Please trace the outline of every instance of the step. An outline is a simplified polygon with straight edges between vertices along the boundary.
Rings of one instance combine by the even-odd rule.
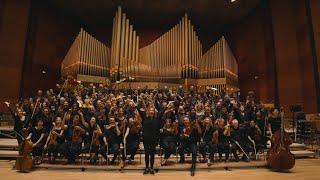
[[[312,151],[306,150],[295,150],[297,151],[293,150],[295,151],[291,151],[292,155],[293,153],[296,158],[311,157],[315,157],[316,155],[316,153]]]
[[[305,150],[306,147],[305,144],[301,143],[303,144],[299,143],[293,143],[289,146],[291,151],[298,150]],[[271,146],[269,143],[267,146],[267,149],[270,149],[271,147]]]
[[[18,151],[6,150],[0,150],[0,159],[15,158],[19,157],[19,153]]]
[[[16,139],[2,138],[0,138],[0,149],[5,149],[10,150],[8,149],[14,150],[18,149],[19,145],[18,147],[18,143]]]

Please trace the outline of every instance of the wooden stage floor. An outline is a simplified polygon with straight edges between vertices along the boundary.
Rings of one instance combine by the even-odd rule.
[[[208,170],[200,170],[196,171],[195,177],[191,177],[188,171],[168,171],[164,170],[160,171],[154,175],[142,175],[142,171],[127,171],[123,173],[116,171],[89,170],[82,172],[77,169],[39,169],[26,174],[18,173],[14,170],[12,170],[13,161],[0,161],[0,169],[1,179],[10,180],[22,179],[25,180],[61,180],[65,179],[72,180],[94,180],[118,179],[125,180],[123,179],[134,180],[138,179],[159,180],[170,180],[174,179],[178,180],[183,179],[183,180],[192,179],[201,179],[205,180],[210,179],[227,179],[248,180],[252,179],[257,180],[285,180],[289,179],[300,180],[318,180],[320,176],[320,159],[299,159],[296,161],[296,165],[289,173],[283,173],[273,172],[265,168],[236,169],[232,169],[230,172],[222,169]]]

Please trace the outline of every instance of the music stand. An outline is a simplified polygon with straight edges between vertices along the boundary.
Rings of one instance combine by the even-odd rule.
[[[290,110],[292,113],[293,127],[292,125],[293,129],[294,135],[294,139],[295,143],[297,139],[297,130],[296,126],[297,127],[296,125],[297,121],[295,117],[295,113],[298,112],[302,111],[302,105],[298,104],[294,104],[289,106]]]

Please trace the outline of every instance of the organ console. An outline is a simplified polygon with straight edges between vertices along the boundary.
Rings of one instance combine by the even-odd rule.
[[[186,86],[195,86],[198,90],[203,91],[209,88],[214,90],[219,94],[222,90],[233,91],[238,91],[238,67],[237,62],[233,54],[224,37],[219,40],[203,54],[203,48],[196,31],[187,14],[184,15],[177,25],[173,27],[149,45],[139,48],[139,37],[129,19],[119,6],[113,20],[111,44],[111,48],[109,48],[82,29],[74,41],[63,61],[61,67],[61,72],[62,76],[72,75],[81,81],[96,82],[101,82],[107,79],[113,82],[118,82],[123,79],[123,88],[129,88],[125,84],[132,83],[131,87],[143,87],[143,83],[151,88],[155,87],[168,86],[176,86],[183,84]]]

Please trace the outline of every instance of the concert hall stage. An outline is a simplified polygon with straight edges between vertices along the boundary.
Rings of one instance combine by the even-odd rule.
[[[110,166],[102,165],[69,165],[53,164],[43,163],[40,165],[35,166],[36,168],[55,169],[70,169],[89,170],[93,170],[116,171],[127,171],[142,170],[145,168],[144,161],[141,162],[141,165],[138,161],[140,160],[136,161],[131,165],[126,165],[122,170],[119,165],[108,165]],[[260,168],[265,167],[267,166],[266,161],[260,160],[262,161],[240,162],[220,162],[214,163],[210,166],[207,165],[207,163],[197,163],[196,165],[196,169],[199,170],[207,170],[207,171],[220,169],[221,170],[226,169],[230,170],[233,169],[237,169]],[[189,171],[191,166],[191,161],[186,161],[186,163],[181,164],[174,161],[173,160],[169,161],[169,165],[163,166],[160,165],[160,162],[157,157],[154,165],[156,171]]]

